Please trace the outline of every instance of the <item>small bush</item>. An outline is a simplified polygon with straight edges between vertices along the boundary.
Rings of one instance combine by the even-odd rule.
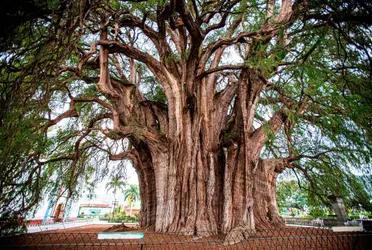
[[[124,211],[119,208],[116,208],[114,212],[114,216],[112,213],[106,214],[100,217],[101,220],[106,220],[110,222],[119,223],[135,223],[139,221],[139,219],[137,215],[135,216],[130,216],[126,214],[125,213]]]
[[[327,216],[327,214],[328,214],[326,210],[320,207],[314,206],[315,207],[310,207],[309,215],[310,215],[314,218],[323,218]]]

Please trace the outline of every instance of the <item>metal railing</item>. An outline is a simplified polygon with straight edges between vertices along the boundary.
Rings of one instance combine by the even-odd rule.
[[[324,220],[322,219],[312,219],[308,218],[290,217],[282,217],[286,225],[299,225],[303,226],[320,227],[325,227]]]
[[[44,223],[38,224],[28,224],[27,227],[27,233],[31,233],[54,230],[71,228],[72,227],[78,227],[95,223],[97,223],[97,220],[93,218],[88,218],[90,219],[84,219],[70,220],[58,222],[52,222],[48,221]]]
[[[173,233],[166,233],[144,232],[144,239],[109,239],[101,240],[97,238],[97,233],[56,232],[45,232],[4,237],[0,237],[0,243],[1,249],[204,249],[300,249],[367,249],[371,245],[372,233],[335,233],[330,230],[315,228],[282,228],[278,229],[249,231],[240,232],[236,234],[231,234],[228,238],[222,235],[216,236],[201,237],[180,235]]]

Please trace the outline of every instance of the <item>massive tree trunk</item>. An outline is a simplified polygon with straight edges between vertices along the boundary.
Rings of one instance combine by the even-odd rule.
[[[136,167],[139,178],[142,206],[141,211],[141,226],[148,227],[152,225],[157,232],[177,232],[195,235],[205,235],[234,232],[238,230],[243,231],[282,226],[283,224],[278,213],[276,202],[275,185],[276,177],[279,171],[277,165],[282,162],[271,160],[262,160],[252,154],[247,145],[241,146],[234,144],[227,148],[211,152],[206,150],[200,133],[195,133],[192,137],[183,137],[180,142],[175,141],[165,149],[153,151],[142,158],[140,163],[136,163],[141,167]],[[146,155],[141,146],[139,155]],[[235,233],[232,237],[238,239]]]
[[[170,94],[173,105],[167,109],[169,117],[166,126],[161,118],[160,110],[154,111],[155,107],[140,101],[141,97],[133,87],[123,89],[125,96],[114,104],[114,108],[118,115],[116,128],[118,134],[129,134],[135,152],[132,158],[139,177],[142,204],[141,211],[141,226],[152,227],[159,232],[176,232],[195,235],[208,235],[222,233],[238,239],[237,232],[283,225],[276,208],[275,193],[276,167],[267,160],[261,160],[259,156],[266,138],[263,128],[257,129],[252,128],[256,102],[260,92],[265,85],[255,72],[245,71],[240,76],[237,83],[230,85],[216,96],[209,81],[201,82],[194,97],[173,89]],[[227,120],[226,111],[234,93],[238,92],[234,105],[235,116],[230,116],[229,126],[220,120]],[[281,115],[274,115],[270,123],[273,130],[277,130],[284,119]],[[147,128],[133,130],[129,125],[139,121],[145,123]],[[157,134],[158,130],[167,131],[168,136]]]
[[[134,163],[135,168],[138,176],[141,205],[140,216],[140,226],[144,228],[151,228],[155,224],[156,218],[156,210],[157,204],[156,195],[155,176],[150,153],[148,151],[144,145],[141,146],[135,154]]]
[[[113,129],[104,133],[109,136],[115,135],[119,138],[129,138],[137,155],[132,158],[138,172],[142,204],[141,213],[141,226],[152,227],[159,232],[178,232],[195,235],[208,235],[222,233],[232,236],[237,231],[252,230],[283,225],[276,206],[275,195],[275,184],[277,169],[269,160],[260,160],[260,155],[267,138],[267,130],[275,134],[286,120],[285,106],[279,109],[269,120],[265,121],[257,128],[253,125],[256,112],[256,107],[261,93],[269,84],[261,70],[242,65],[219,66],[227,44],[241,39],[231,38],[242,19],[238,19],[231,24],[226,35],[220,40],[210,43],[204,49],[202,44],[206,34],[193,24],[192,18],[183,1],[175,1],[175,3],[158,9],[157,31],[146,25],[137,18],[130,15],[123,17],[131,28],[136,27],[143,30],[144,34],[152,41],[159,55],[158,59],[134,46],[108,38],[107,27],[103,25],[100,40],[100,76],[98,87],[112,102]],[[135,71],[135,60],[145,64],[161,85],[167,100],[166,104],[161,105],[157,102],[146,100],[138,89],[138,78]],[[122,72],[120,81],[111,78],[108,65],[109,55],[119,53],[130,58],[130,77],[126,78]],[[256,44],[268,45],[277,28],[269,29],[269,23],[262,27],[262,36],[252,36],[252,49]],[[290,17],[290,1],[284,1],[279,17]],[[177,25],[166,21],[168,11],[178,13]],[[217,72],[224,71],[225,67],[236,71],[222,76]],[[223,77],[227,83],[224,87],[219,87],[218,77]],[[254,51],[247,50],[247,58],[254,55]],[[290,20],[278,18],[276,24]],[[175,47],[169,46],[168,35]],[[115,63],[118,72],[122,71],[119,64]],[[180,58],[169,56],[177,52]],[[249,34],[241,33],[248,38]]]
[[[284,165],[283,161],[275,159],[273,160],[265,159],[267,160],[260,160],[256,170],[253,190],[254,196],[254,213],[256,228],[267,228],[280,227],[284,225],[284,223],[279,214],[276,199],[276,183],[277,175],[284,169],[283,165]]]
[[[178,232],[195,235],[205,235],[234,232],[238,229],[244,231],[262,228],[281,227],[283,223],[278,213],[276,202],[275,183],[278,172],[276,166],[269,160],[256,160],[248,159],[247,164],[244,158],[245,152],[240,148],[234,148],[227,152],[220,151],[215,153],[203,154],[203,150],[200,144],[196,142],[190,146],[190,154],[183,152],[187,147],[179,148],[177,153],[157,152],[151,155],[152,164],[148,163],[152,168],[143,167],[138,171],[142,204],[141,213],[141,226],[147,227],[154,226],[155,230],[161,232]],[[140,165],[145,166],[144,161]]]
[[[160,152],[154,152],[152,156],[154,165],[156,184],[156,192],[157,206],[156,215],[158,219],[155,224],[155,230],[163,232],[182,232],[188,234],[196,234],[201,235],[218,233],[219,227],[222,199],[221,193],[223,175],[221,174],[222,168],[218,164],[218,152],[206,152],[200,140],[197,132],[194,137],[184,137],[170,144],[167,150]]]

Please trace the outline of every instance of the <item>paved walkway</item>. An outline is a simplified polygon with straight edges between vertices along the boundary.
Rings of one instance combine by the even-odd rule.
[[[97,234],[98,233],[111,225],[98,224],[45,232],[18,235],[0,238],[1,249],[18,249],[22,248],[43,249],[59,249],[63,250],[70,249],[86,250],[99,249],[103,250],[114,249],[164,249],[176,249],[199,250],[214,249],[251,249],[260,250],[283,249],[281,250],[294,249],[304,250],[311,249],[370,249],[366,246],[371,246],[372,235],[364,233],[336,233],[326,229],[308,228],[298,227],[300,228],[291,227],[276,229],[258,231],[242,241],[238,234],[236,238],[230,237],[227,243],[223,237],[216,236],[204,237],[203,238],[174,234],[164,234],[147,231],[144,231],[144,239],[102,239],[98,239]]]

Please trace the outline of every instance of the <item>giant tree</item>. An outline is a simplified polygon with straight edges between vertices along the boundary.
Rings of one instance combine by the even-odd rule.
[[[370,155],[369,128],[370,100],[368,94],[370,71],[370,19],[364,17],[369,11],[370,4],[344,1],[340,4],[324,1],[199,1],[172,0],[168,1],[104,1],[87,12],[83,23],[76,32],[81,35],[81,41],[75,44],[75,50],[57,71],[58,84],[51,83],[48,93],[50,103],[63,99],[69,103],[53,109],[55,116],[49,116],[43,125],[44,129],[52,128],[67,118],[74,122],[55,136],[57,142],[53,150],[37,156],[37,164],[48,167],[59,162],[68,162],[69,183],[75,183],[92,156],[107,156],[109,160],[131,160],[139,176],[141,204],[141,226],[153,226],[156,231],[204,235],[236,232],[284,225],[279,215],[275,198],[275,183],[277,175],[286,168],[297,169],[306,177],[310,176],[302,159],[316,159],[330,152],[340,145],[350,154]],[[304,137],[303,132],[324,132],[327,147],[324,151],[303,153],[296,149],[296,140]],[[278,142],[284,150],[275,150]]]

